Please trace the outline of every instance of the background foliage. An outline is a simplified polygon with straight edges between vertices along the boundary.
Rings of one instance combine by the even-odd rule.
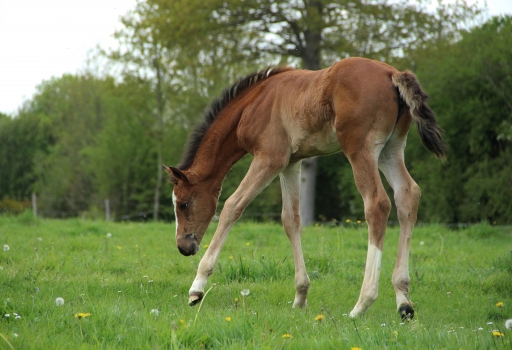
[[[273,63],[313,69],[325,67],[346,56],[357,55],[384,60],[400,69],[411,69],[419,76],[450,145],[449,161],[441,164],[423,149],[414,130],[410,133],[406,156],[407,166],[423,191],[419,221],[448,223],[485,221],[506,224],[512,222],[512,37],[512,17],[491,18],[484,21],[479,9],[462,4],[441,5],[433,12],[428,12],[421,3],[372,1],[294,1],[238,0],[199,2],[179,0],[149,0],[142,2],[122,19],[124,29],[115,34],[121,46],[117,51],[98,53],[98,61],[111,72],[104,75],[90,68],[83,73],[54,78],[41,84],[36,95],[13,116],[0,115],[0,198],[27,200],[33,191],[38,194],[40,213],[49,217],[102,216],[104,200],[109,198],[114,219],[172,219],[171,190],[161,172],[161,164],[174,165],[178,163],[187,135],[211,99],[238,77]],[[317,221],[364,219],[363,202],[354,185],[350,166],[343,155],[319,158],[315,209]],[[245,215],[257,219],[279,217],[281,198],[277,180],[248,207]],[[229,173],[224,185],[219,208],[241,180],[252,158],[246,155]]]

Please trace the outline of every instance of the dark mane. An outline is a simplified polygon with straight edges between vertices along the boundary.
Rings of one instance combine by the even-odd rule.
[[[230,102],[251,86],[274,75],[294,69],[290,67],[278,67],[274,68],[270,66],[268,68],[258,72],[254,72],[240,79],[231,86],[223,91],[220,97],[212,101],[208,109],[205,110],[202,122],[198,124],[190,135],[188,143],[181,161],[177,168],[181,170],[185,170],[191,166],[203,138],[207,131],[218,115],[226,106]]]

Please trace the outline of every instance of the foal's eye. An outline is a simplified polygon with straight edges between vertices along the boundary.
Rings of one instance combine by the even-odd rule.
[[[180,203],[179,206],[180,210],[184,210],[188,208],[188,203],[184,202],[185,203]]]

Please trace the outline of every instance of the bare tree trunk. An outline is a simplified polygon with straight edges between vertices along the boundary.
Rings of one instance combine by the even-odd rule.
[[[318,19],[321,15],[322,9],[322,2],[315,0],[306,1],[306,18],[303,19],[308,22],[308,26],[304,33],[304,45],[300,55],[305,69],[313,70],[317,70],[321,69],[320,46],[322,38],[321,33],[322,29],[318,25]],[[315,198],[316,194],[317,158],[310,158],[302,160],[301,173],[300,204],[300,212],[302,224],[306,226],[314,224],[315,218]]]
[[[156,71],[157,83],[156,88],[157,110],[157,128],[156,132],[157,140],[157,179],[155,189],[154,197],[154,201],[153,220],[157,222],[159,215],[160,199],[163,175],[162,164],[163,123],[164,99],[162,91],[162,72],[160,64],[160,56],[157,54],[153,61],[153,65]]]
[[[314,223],[315,219],[315,214],[314,210],[315,206],[315,197],[316,193],[315,189],[316,185],[317,167],[317,158],[310,158],[302,160],[301,173],[300,203],[300,213],[303,226],[304,225],[310,225]]]

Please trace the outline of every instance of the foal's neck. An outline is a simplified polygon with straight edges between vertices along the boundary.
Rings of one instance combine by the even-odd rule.
[[[240,147],[237,135],[237,127],[241,117],[242,110],[233,106],[220,113],[205,134],[191,166],[188,171],[195,175],[198,181],[211,181],[214,186],[221,185],[227,173],[235,163],[243,157],[247,152]]]

